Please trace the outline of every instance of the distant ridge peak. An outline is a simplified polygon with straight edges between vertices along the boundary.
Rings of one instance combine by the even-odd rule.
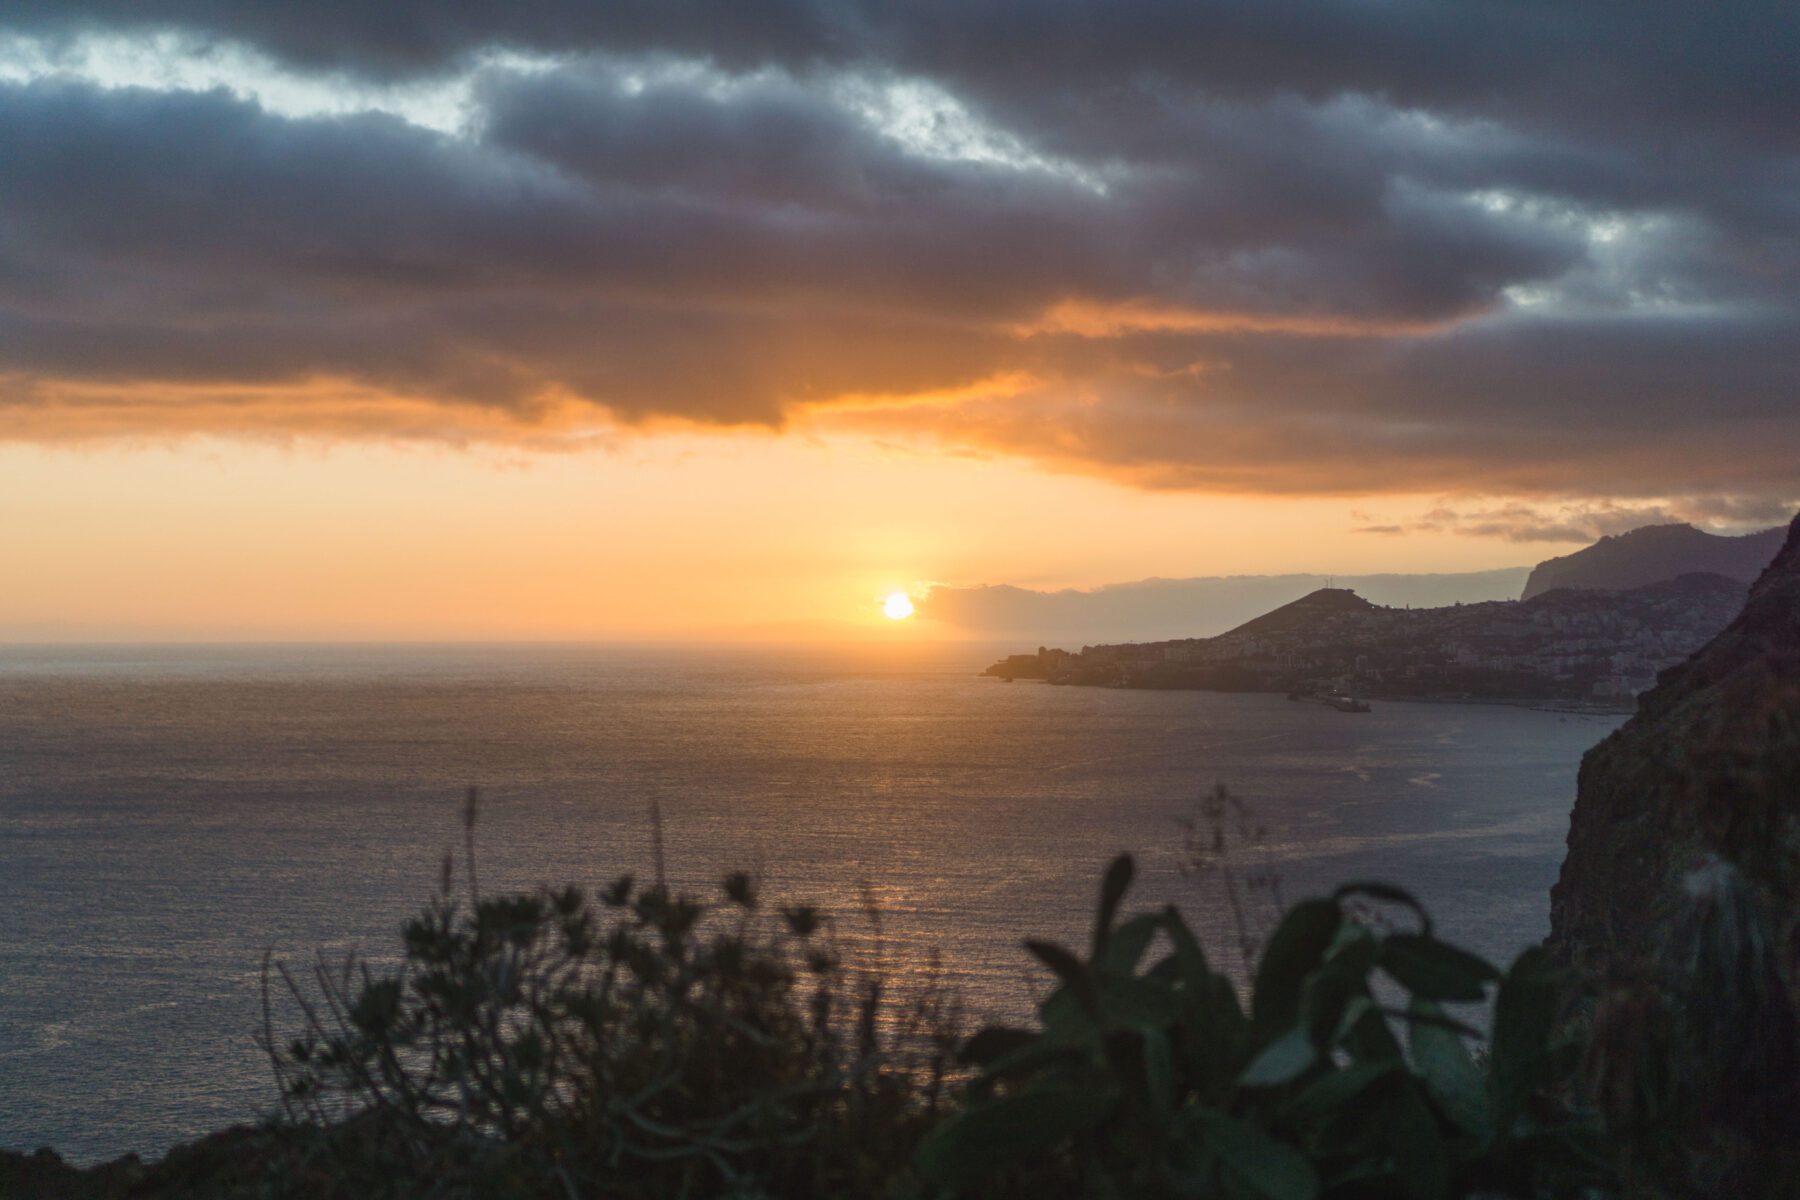
[[[1719,575],[1746,584],[1753,582],[1781,548],[1786,531],[1784,526],[1736,537],[1712,534],[1684,522],[1648,526],[1605,537],[1582,550],[1539,563],[1528,578],[1520,599],[1529,600],[1555,589],[1629,590],[1691,574]]]
[[[1261,631],[1292,628],[1298,625],[1336,614],[1372,610],[1378,607],[1348,588],[1322,587],[1235,628],[1231,634],[1257,633]]]
[[[1352,588],[1329,586],[1318,588],[1284,607],[1291,608],[1299,606],[1365,609],[1375,607],[1372,603],[1363,598]]]

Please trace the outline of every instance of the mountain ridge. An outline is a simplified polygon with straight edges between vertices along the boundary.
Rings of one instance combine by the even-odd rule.
[[[1620,534],[1606,536],[1591,545],[1570,554],[1543,560],[1532,569],[1519,598],[1526,601],[1556,588],[1627,590],[1689,573],[1714,573],[1748,584],[1768,565],[1782,545],[1787,529],[1779,526],[1739,537],[1711,534],[1688,523],[1643,526]]]
[[[917,601],[920,616],[997,639],[1040,642],[1150,640],[1220,634],[1329,584],[1352,588],[1378,605],[1425,607],[1516,598],[1531,568],[1520,566],[1468,572],[1332,575],[1322,572],[1153,578],[1080,589],[1039,590],[1010,584],[935,587]]]

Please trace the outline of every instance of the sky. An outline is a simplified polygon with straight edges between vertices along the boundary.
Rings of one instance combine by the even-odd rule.
[[[1078,589],[1155,576],[1473,571],[1527,564],[1635,524],[1682,519],[1731,533],[1784,521],[1800,496],[1800,9],[1776,3],[1557,2],[998,0],[889,5],[849,0],[242,4],[225,0],[12,0],[0,22],[0,639],[916,637],[956,631],[881,617],[884,595],[987,584]]]

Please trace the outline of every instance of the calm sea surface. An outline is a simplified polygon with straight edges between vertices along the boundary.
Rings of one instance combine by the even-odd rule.
[[[662,806],[670,875],[699,887],[740,866],[760,871],[766,892],[853,912],[864,884],[878,898],[895,967],[916,970],[935,946],[976,1012],[1017,1012],[1033,995],[1021,935],[1082,936],[1100,868],[1120,849],[1139,855],[1138,902],[1179,901],[1220,946],[1229,926],[1213,886],[1183,873],[1180,820],[1215,783],[1225,782],[1251,806],[1290,897],[1371,875],[1414,887],[1450,935],[1504,960],[1547,932],[1547,892],[1559,866],[1578,757],[1619,720],[1490,707],[1380,703],[1365,717],[1265,696],[1061,688],[975,678],[990,648],[767,652],[600,648],[0,648],[0,1147],[55,1146],[80,1162],[169,1144],[257,1114],[273,1092],[254,1042],[264,950],[303,963],[316,951],[391,953],[399,924],[433,890],[466,785],[484,789],[478,848],[484,887],[598,881],[649,867],[651,802]]]

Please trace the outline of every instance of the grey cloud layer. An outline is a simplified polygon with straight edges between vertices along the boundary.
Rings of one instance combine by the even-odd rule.
[[[1795,144],[1800,81],[1792,70],[1800,13],[1780,0],[1742,0],[1727,7],[1668,0],[1474,0],[1449,5],[1430,0],[1304,0],[1275,6],[1255,0],[988,0],[925,0],[900,6],[876,0],[514,0],[504,5],[477,0],[318,0],[302,5],[263,0],[12,0],[8,20],[22,30],[62,35],[89,29],[178,29],[247,41],[296,64],[399,77],[444,69],[491,45],[543,53],[598,49],[689,54],[736,68],[874,63],[954,81],[961,90],[1019,98],[1031,111],[1056,120],[1120,103],[1119,84],[1196,84],[1219,94],[1380,94],[1404,106],[1520,117],[1556,126],[1728,127],[1733,137]],[[1057,102],[1045,103],[1046,90],[1066,90]]]
[[[0,436],[51,429],[72,385],[124,432],[182,425],[179,390],[339,380],[439,403],[451,432],[466,411],[529,431],[564,400],[620,415],[777,424],[839,397],[958,391],[957,401],[856,406],[824,418],[1161,486],[1295,491],[1455,489],[1573,494],[1790,496],[1800,489],[1800,71],[1800,16],[1791,5],[1302,3],[961,3],[249,4],[186,0],[14,1],[9,26],[48,39],[161,30],[244,43],[292,67],[391,80],[478,69],[472,128],[452,138],[383,115],[285,119],[233,95],[98,88],[69,80],[0,85]],[[480,56],[500,48],[557,56],[552,70],[511,69]]]

